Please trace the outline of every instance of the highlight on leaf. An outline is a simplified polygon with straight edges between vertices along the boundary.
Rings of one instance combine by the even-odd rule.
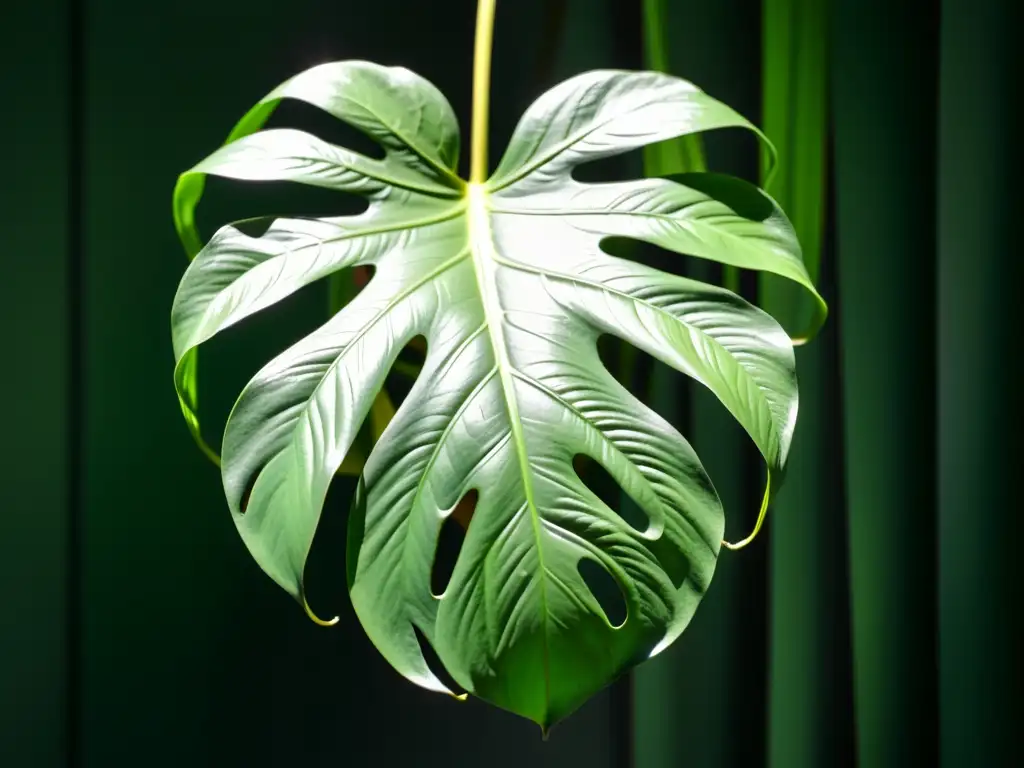
[[[643,241],[672,252],[779,275],[816,295],[786,217],[770,198],[746,181],[705,174],[587,184],[572,177],[578,165],[720,127],[758,129],[689,82],[660,73],[599,70],[573,77],[540,97],[523,115],[494,173],[484,182],[466,183],[455,174],[460,142],[454,111],[436,87],[404,68],[350,61],[320,65],[282,84],[241,119],[226,145],[181,177],[175,195],[176,223],[191,260],[171,310],[176,386],[188,425],[200,441],[194,394],[196,349],[215,334],[319,279],[346,271],[365,283],[317,329],[269,361],[241,391],[225,427],[221,471],[227,503],[245,545],[266,574],[305,606],[304,568],[332,477],[359,446],[367,424],[374,425],[349,518],[346,572],[354,610],[372,642],[400,675],[432,691],[472,694],[550,728],[628,668],[668,647],[688,625],[711,580],[722,540],[725,514],[711,480],[687,440],[613,376],[601,362],[597,339],[609,335],[682,372],[712,391],[750,436],[773,474],[781,478],[797,418],[797,390],[792,343],[776,320],[731,291],[608,254],[601,244],[612,237]],[[355,216],[279,219],[257,238],[227,224],[202,244],[193,221],[206,174],[249,180],[286,180],[366,197],[367,210]],[[281,98],[301,100],[362,131],[381,146],[384,157],[369,157],[290,129],[259,130]],[[596,466],[633,502],[633,520],[587,485]],[[407,363],[407,390],[393,401],[385,385]]]

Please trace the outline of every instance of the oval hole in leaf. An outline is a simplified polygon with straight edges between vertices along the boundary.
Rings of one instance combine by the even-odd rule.
[[[206,190],[197,214],[201,235],[206,238],[226,223],[259,217],[268,221],[253,225],[265,229],[275,217],[316,218],[356,215],[366,210],[369,204],[364,197],[316,186],[282,181],[245,181],[211,176],[206,179]],[[382,159],[385,153],[382,147],[365,134],[312,105],[294,99],[284,99],[262,129],[287,128],[302,130],[330,143],[376,159]]]
[[[749,141],[746,136],[749,131],[727,128],[700,134],[695,148],[693,135],[682,139],[689,147],[680,147],[680,138],[672,138],[632,149],[623,153],[580,164],[573,169],[572,178],[583,183],[631,182],[650,177],[654,178],[665,177],[688,170],[694,170],[691,152],[698,148],[703,154],[710,138],[716,150],[720,149],[718,140],[712,138],[713,134],[732,134],[732,143],[741,142],[745,149],[756,151],[756,139]]]
[[[409,341],[400,352],[385,381],[385,388],[396,409],[401,405],[409,394],[422,369],[426,357],[427,341],[424,336],[418,335]]]
[[[700,386],[686,375],[677,371],[640,349],[614,336],[604,335],[598,338],[598,354],[602,363],[618,382],[640,400],[685,435],[689,432],[689,413],[691,392]]]
[[[345,565],[347,585],[350,591],[354,583],[358,567],[359,554],[362,548],[365,537],[366,511],[366,497],[364,479],[361,477],[356,480],[354,493],[349,500],[349,507],[347,529],[345,540],[346,546]]]
[[[584,557],[579,560],[577,567],[578,572],[600,605],[609,623],[615,628],[623,627],[628,616],[628,608],[626,600],[618,581],[600,564],[591,558]]]
[[[678,183],[701,192],[731,208],[735,213],[752,221],[762,222],[768,219],[774,212],[773,206],[766,194],[750,183],[736,177],[715,173],[683,173],[670,175],[666,177]]]
[[[379,160],[385,157],[385,150],[368,135],[325,111],[306,102],[294,99],[283,99],[265,125],[265,128],[290,128],[304,131],[334,145]]]
[[[751,180],[757,180],[760,170],[760,158],[763,150],[759,138],[746,128],[731,126],[699,133],[708,169],[718,173],[723,173]],[[683,169],[673,168],[666,168],[659,175],[669,175]],[[742,114],[746,114],[742,104],[731,104]],[[751,105],[749,112],[753,113],[759,108],[755,105]]]
[[[604,366],[618,382],[641,400],[646,402],[653,369],[656,362],[653,357],[615,336],[604,334],[598,338],[597,346],[599,358]]]
[[[479,494],[476,489],[472,489],[461,498],[453,511],[444,520],[440,530],[431,573],[431,592],[436,597],[442,596],[447,588],[456,565],[467,532],[478,502]]]
[[[367,210],[369,204],[366,199],[355,195],[315,186],[284,181],[246,181],[209,176],[206,181],[205,193],[196,215],[201,237],[208,240],[215,231],[225,224],[254,219],[267,220],[262,226],[264,232],[274,218],[307,219],[357,215]],[[260,226],[254,223],[245,226]]]
[[[606,237],[600,241],[600,249],[608,255],[628,261],[635,262],[671,275],[704,281],[719,286],[723,285],[723,265],[717,262],[683,253],[677,253],[649,243],[622,237]]]
[[[414,632],[427,666],[434,675],[451,691],[458,696],[465,693],[464,689],[457,683],[444,666],[433,647],[419,628],[414,625]]]
[[[239,507],[242,515],[246,513],[248,504],[251,494],[259,475],[258,470],[249,480],[247,483],[241,498]]]
[[[581,164],[573,169],[573,178],[584,183],[631,181],[647,177],[664,178],[684,172],[701,172],[699,166],[695,167],[695,150],[699,150],[706,168],[743,178],[756,179],[759,172],[760,143],[749,130],[736,127],[725,127],[697,134],[667,139],[630,150],[621,154]],[[687,146],[679,146],[682,140]]]
[[[347,619],[352,609],[345,585],[337,578],[338,565],[346,561],[346,530],[349,524],[347,517],[358,479],[349,475],[336,474],[331,480],[321,513],[309,551],[304,569],[303,584],[306,600],[312,611],[326,621],[338,614]]]
[[[203,435],[213,449],[219,452],[225,423],[240,393],[253,376],[274,358],[321,326],[327,318],[326,278],[303,287],[291,295],[225,329],[200,346],[198,370],[200,414]]]
[[[582,183],[601,183],[631,181],[643,178],[643,150],[637,149],[620,154],[580,164],[574,167],[571,174],[573,179]]]
[[[581,481],[605,504],[619,515],[636,531],[642,533],[649,527],[649,518],[641,508],[619,485],[613,476],[596,460],[583,454],[577,454],[573,460],[573,467]]]
[[[363,290],[373,277],[375,270],[375,265],[360,265],[349,269],[339,270],[328,277],[328,306],[331,311],[336,312],[344,308]]]

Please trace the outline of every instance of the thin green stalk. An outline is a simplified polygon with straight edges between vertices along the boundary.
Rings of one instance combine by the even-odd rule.
[[[488,176],[488,122],[490,77],[496,0],[479,0],[475,44],[473,84],[473,103],[470,183],[482,184]],[[339,470],[340,474],[357,475],[362,471],[364,459],[395,415],[395,408],[386,390],[381,389],[374,401],[369,418],[368,433],[363,433]],[[332,315],[341,310],[359,291],[352,269],[332,276],[330,280],[328,302],[329,310]],[[406,368],[405,375],[410,375],[411,371]]]
[[[700,134],[692,134],[668,141],[645,147],[644,152],[645,176],[661,176],[678,173],[707,171]],[[667,26],[666,0],[643,0],[644,29],[644,49],[645,65],[647,69],[667,73],[671,72],[665,30]]]
[[[827,23],[830,3],[825,0],[763,0],[763,129],[778,149],[779,162],[771,179],[767,178],[766,167],[762,167],[762,186],[777,200],[792,222],[803,251],[804,262],[813,281],[818,279],[824,226],[826,175],[825,156],[827,125]],[[759,279],[761,300],[791,333],[806,328],[806,317],[811,309],[800,290],[787,281],[763,274]]]
[[[695,134],[643,147],[643,170],[646,177],[659,177],[688,172],[702,172],[706,170],[701,137]],[[643,0],[644,63],[647,69],[667,73],[671,72],[668,55],[668,47],[665,31],[667,23],[665,0]],[[621,378],[630,388],[634,387],[638,356],[636,348],[629,344],[620,343],[619,367],[622,374]],[[651,381],[651,389],[658,388],[658,382]]]
[[[668,141],[645,147],[644,158],[644,172],[647,177],[664,176],[681,173],[702,173],[708,171],[700,134],[690,134]],[[668,27],[667,8],[666,0],[643,0],[644,24],[644,48],[645,64],[648,69],[667,73],[671,72],[665,31]],[[734,550],[742,549],[751,543],[760,531],[766,516],[771,480],[769,476],[756,522],[751,533],[743,539],[735,543],[723,541],[724,547]],[[740,292],[740,274],[738,269],[729,265],[723,265],[722,280],[724,287],[736,293]],[[623,345],[622,364],[624,372],[635,368],[636,351],[629,345]],[[656,390],[665,383],[652,379],[652,388]],[[660,369],[656,375],[665,376],[666,372]]]
[[[821,342],[799,352],[800,417],[788,465],[786,487],[773,503],[777,520],[785,522],[774,529],[769,542],[770,619],[768,765],[774,768],[807,768],[836,761],[842,753],[838,712],[842,712],[828,681],[836,659],[828,638],[841,612],[833,591],[842,578],[842,567],[835,567],[838,523],[822,510],[841,509],[843,501],[830,474],[826,458],[836,450],[829,400],[831,353]],[[763,129],[779,150],[773,178],[768,178],[766,163],[762,168],[762,185],[778,201],[794,226],[810,277],[817,280],[821,255],[826,195],[825,149],[827,132],[829,0],[763,0],[762,23]],[[759,276],[759,303],[791,333],[805,330],[810,307],[800,292],[782,280]]]
[[[668,141],[645,147],[644,154],[645,175],[649,177],[691,172],[706,172],[707,168],[703,148],[702,137],[698,134],[692,134]],[[646,69],[667,73],[671,73],[665,29],[668,25],[666,0],[643,0],[644,28],[644,52]],[[723,282],[726,288],[735,292],[739,291],[739,272],[735,267],[724,265],[723,270]]]
[[[489,100],[494,21],[496,9],[496,0],[479,0],[478,7],[474,55],[472,116],[470,184],[482,184],[488,178],[488,136]]]

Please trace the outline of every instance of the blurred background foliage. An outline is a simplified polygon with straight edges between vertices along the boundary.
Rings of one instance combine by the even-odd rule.
[[[193,446],[174,398],[167,312],[185,263],[171,223],[169,196],[177,174],[213,149],[249,105],[293,72],[329,59],[362,58],[411,67],[439,85],[468,125],[474,2],[216,0],[140,3],[117,0],[38,0],[4,10],[0,59],[4,163],[0,326],[5,330],[0,395],[6,407],[0,499],[0,764],[6,768],[68,766],[586,765],[599,768],[1012,765],[1020,691],[1021,583],[1013,556],[1021,525],[1011,460],[1016,446],[1010,388],[1018,263],[1012,247],[1011,32],[1009,0],[521,0],[499,3],[490,156],[498,157],[520,113],[541,90],[578,71],[598,67],[654,68],[685,77],[761,125],[780,151],[781,165],[767,188],[790,214],[832,314],[821,336],[798,349],[802,407],[788,476],[761,535],[742,552],[723,551],[714,584],[689,629],[672,648],[614,684],[542,741],[533,725],[473,701],[462,703],[418,690],[394,674],[365,638],[348,604],[342,563],[344,516],[353,478],[337,480],[313,553],[311,602],[320,613],[342,615],[333,631],[316,627],[251,562],[224,507],[217,472]],[[631,351],[609,347],[606,359],[690,437],[725,501],[730,541],[744,537],[754,524],[765,477],[754,450],[710,395]],[[217,435],[236,392],[271,352],[315,327],[347,287],[319,285],[207,345],[200,379],[209,435]],[[599,169],[612,176],[709,170],[766,181],[753,138],[726,132],[652,147]],[[212,183],[200,222],[207,234],[224,221],[263,213],[337,214],[346,203],[320,191]],[[797,332],[809,309],[777,282],[635,247],[631,255],[731,287],[759,302]],[[289,105],[273,118],[361,149],[366,141],[318,115]]]

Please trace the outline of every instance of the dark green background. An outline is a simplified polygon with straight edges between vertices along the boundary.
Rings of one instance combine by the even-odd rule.
[[[1009,390],[1021,320],[1011,169],[1019,166],[1008,104],[1013,100],[1010,1],[832,0],[830,182],[822,287],[834,310],[824,335],[798,354],[803,398],[790,478],[763,537],[742,553],[723,552],[716,581],[689,630],[674,647],[589,703],[542,742],[536,727],[474,701],[464,704],[417,690],[394,673],[369,644],[348,607],[340,558],[346,487],[332,489],[331,512],[314,550],[314,607],[342,614],[339,628],[319,629],[251,563],[223,505],[218,476],[190,442],[173,394],[168,312],[185,261],[171,225],[170,195],[176,175],[213,149],[251,102],[302,68],[330,59],[363,58],[413,68],[440,86],[467,125],[474,2],[455,0],[128,3],[121,0],[36,0],[3,10],[0,55],[0,144],[4,149],[0,237],[0,395],[5,417],[0,487],[0,767],[49,766],[589,765],[597,767],[1010,766],[1021,686],[1019,504],[1013,496],[1019,429]],[[541,89],[583,68],[641,66],[640,4],[621,0],[571,0],[560,28],[554,2],[501,0],[495,56],[492,152],[496,157],[522,110]],[[672,69],[758,121],[761,83],[760,0],[669,0]],[[753,521],[760,471],[737,432],[707,399],[672,380],[656,397],[690,432],[727,504],[729,537],[741,536]],[[273,348],[318,323],[327,300],[320,288],[211,345],[203,360],[203,392],[214,435],[239,387]],[[299,198],[214,185],[201,219],[207,233],[226,217],[293,206],[306,214],[331,203],[315,193]],[[710,167],[756,178],[754,146],[725,135],[708,143]]]

